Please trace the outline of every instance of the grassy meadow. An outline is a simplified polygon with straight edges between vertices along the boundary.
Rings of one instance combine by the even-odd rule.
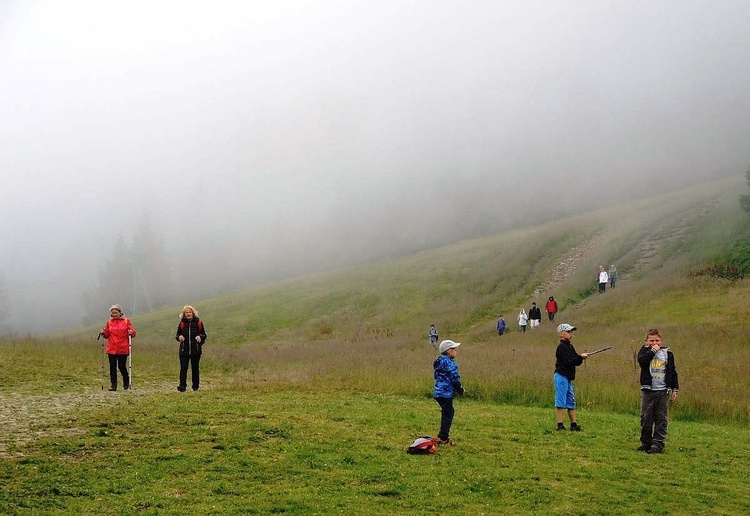
[[[750,512],[750,493],[745,480],[750,472],[750,347],[747,342],[750,283],[690,274],[722,260],[747,216],[739,211],[736,194],[745,186],[733,178],[554,222],[349,269],[304,277],[212,299],[193,301],[210,334],[201,365],[202,385],[199,393],[176,392],[178,364],[174,332],[180,307],[132,317],[139,335],[133,342],[133,391],[109,393],[98,327],[83,328],[59,335],[0,340],[0,412],[5,430],[0,445],[0,514],[169,514],[379,514],[389,512],[420,514],[594,513],[739,514]],[[639,373],[634,357],[650,327],[658,327],[675,355],[681,383],[679,401],[670,408],[670,436],[663,456],[638,454]],[[416,437],[437,432],[440,410],[431,398],[434,351],[426,341],[430,323],[436,323],[441,337],[462,342],[457,359],[468,396],[457,401],[453,435],[456,444],[428,457],[408,456],[403,450]],[[611,351],[592,357],[579,370],[576,386],[582,434],[554,432],[552,375],[557,338],[553,327],[562,321],[577,325],[574,343],[579,352],[612,345]],[[553,294],[562,308],[555,323],[522,333],[515,331],[517,311],[534,301],[542,305]],[[619,270],[618,287],[597,295],[595,271],[614,262]],[[498,313],[504,313],[512,331],[499,338],[494,329]]]

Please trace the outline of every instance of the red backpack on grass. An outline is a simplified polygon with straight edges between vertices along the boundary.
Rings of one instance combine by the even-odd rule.
[[[431,454],[435,453],[436,449],[436,439],[432,437],[428,436],[424,436],[414,440],[414,442],[406,449],[407,453],[412,454]]]

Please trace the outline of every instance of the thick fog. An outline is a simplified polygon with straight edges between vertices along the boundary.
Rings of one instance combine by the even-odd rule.
[[[94,287],[119,238],[129,242],[145,220],[162,240],[173,288],[167,302],[179,305],[218,293],[309,271],[323,270],[419,250],[727,175],[742,175],[750,164],[750,2],[742,0],[689,1],[399,1],[126,1],[0,1],[0,275],[6,324],[15,333],[42,332],[81,324],[83,292]]]

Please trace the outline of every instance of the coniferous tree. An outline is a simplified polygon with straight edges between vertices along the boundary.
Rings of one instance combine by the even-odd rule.
[[[130,315],[147,312],[165,305],[169,302],[174,301],[171,286],[171,272],[162,241],[154,229],[147,214],[144,214],[133,237],[131,245],[127,245],[121,234],[113,245],[110,256],[98,273],[96,285],[82,294],[82,300],[84,307],[84,323],[93,323],[106,313],[111,304],[119,303],[124,312]]]
[[[82,298],[84,309],[84,322],[88,324],[107,316],[109,307],[114,304],[120,304],[125,313],[132,313],[133,285],[130,252],[121,234],[114,243],[110,256],[97,274],[97,283],[95,287],[83,293]]]
[[[153,228],[147,212],[141,219],[133,239],[130,256],[134,281],[135,295],[135,301],[134,312],[145,312],[164,306],[170,301],[172,292],[171,286],[171,269],[167,259],[162,240]]]
[[[750,195],[743,194],[739,196],[739,201],[742,208],[745,212],[750,213]],[[750,187],[750,168],[745,172],[746,182]]]
[[[12,312],[12,308],[9,297],[7,293],[4,275],[0,272],[0,338],[9,333],[11,329],[9,323]]]

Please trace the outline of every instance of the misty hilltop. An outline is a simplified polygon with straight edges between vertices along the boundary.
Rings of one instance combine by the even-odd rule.
[[[208,9],[196,1],[121,4],[41,1],[0,3],[0,94],[3,194],[0,210],[0,277],[11,306],[9,322],[14,332],[43,332],[72,327],[97,316],[97,305],[116,300],[137,313],[304,274],[333,270],[541,224],[629,201],[741,174],[748,166],[750,91],[750,3],[740,0],[674,6],[640,0],[619,4],[580,0],[558,5],[550,2],[442,2],[312,3],[220,2]]]
[[[615,310],[627,303],[643,303],[642,307],[630,307],[647,321],[698,326],[704,321],[733,320],[738,306],[719,313],[697,302],[685,307],[682,315],[659,313],[662,300],[682,291],[693,291],[703,284],[742,290],[745,282],[732,283],[712,273],[716,265],[725,265],[740,236],[747,237],[748,215],[740,211],[736,196],[743,183],[735,179],[727,179],[547,223],[424,251],[405,257],[382,260],[331,272],[306,275],[210,299],[190,300],[200,309],[203,320],[212,322],[212,341],[231,346],[252,343],[307,343],[366,338],[396,338],[400,341],[424,340],[429,323],[437,323],[442,333],[480,341],[493,338],[495,319],[503,312],[512,328],[519,308],[529,308],[533,300],[542,306],[550,294],[560,303],[561,313],[594,323],[597,315],[589,310]],[[178,306],[135,317],[144,334],[164,335],[165,328],[171,328]],[[604,296],[596,296],[598,265],[608,268],[615,263],[618,270],[618,288]]]

